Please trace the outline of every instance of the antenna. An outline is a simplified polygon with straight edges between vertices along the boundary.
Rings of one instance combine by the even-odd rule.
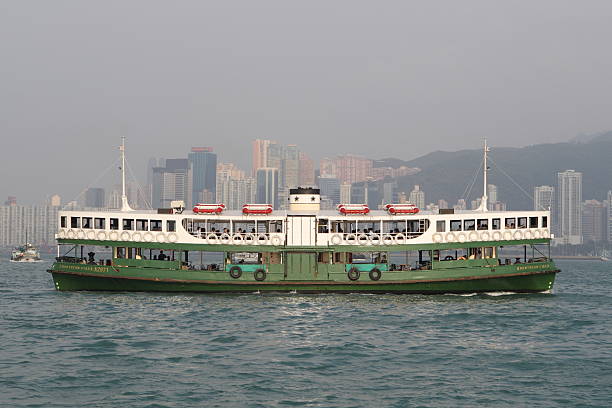
[[[487,141],[488,140],[484,139],[483,158],[483,194],[479,211],[486,212],[488,211],[488,168],[487,159],[488,159],[487,155],[490,150],[487,145]]]
[[[129,205],[126,193],[126,185],[125,162],[125,141],[126,137],[122,136],[122,143],[119,149],[121,153],[121,159],[122,181],[122,201],[121,210],[122,212],[133,211]]]

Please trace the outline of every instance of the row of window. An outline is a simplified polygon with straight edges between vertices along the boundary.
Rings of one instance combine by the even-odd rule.
[[[449,231],[455,231],[496,230],[502,229],[502,218],[494,218],[492,219],[477,219],[455,220],[450,220]],[[539,217],[510,217],[504,219],[504,229],[548,228],[548,216],[542,216],[541,221]],[[446,220],[441,220],[436,222],[436,232],[446,232],[447,228]]]
[[[93,229],[98,229],[105,230],[108,222],[109,230],[144,231],[149,231],[158,232],[163,231],[163,220],[141,219],[99,218],[95,217],[70,217],[70,228]],[[166,227],[165,231],[170,232],[176,231],[176,223],[173,219],[166,221]],[[66,216],[61,216],[60,221],[61,228],[67,228],[68,221]]]

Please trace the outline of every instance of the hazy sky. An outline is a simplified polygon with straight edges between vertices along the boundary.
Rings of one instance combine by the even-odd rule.
[[[478,147],[485,136],[493,146],[514,146],[567,140],[576,135],[612,129],[612,1],[604,1],[332,1],[149,1],[52,1],[0,0],[0,200],[15,194],[22,203],[36,203],[55,191],[70,200],[112,163],[121,134],[127,136],[131,164],[142,174],[149,156],[184,157],[191,145],[213,146],[223,161],[239,161],[244,168],[250,167],[250,141],[258,137],[296,144],[316,158],[343,152],[379,157],[413,158],[430,151]]]

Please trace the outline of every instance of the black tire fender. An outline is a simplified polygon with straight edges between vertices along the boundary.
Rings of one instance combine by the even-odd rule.
[[[242,269],[238,266],[232,266],[229,270],[229,274],[232,278],[237,279],[241,277],[242,275]]]
[[[360,272],[356,267],[352,267],[348,272],[348,276],[349,280],[354,281],[358,280],[360,276]]]
[[[266,278],[266,271],[263,269],[257,269],[254,273],[254,277],[256,281],[264,281]]]
[[[374,268],[369,272],[369,276],[372,281],[377,281],[381,278],[382,274],[380,270],[378,268]]]

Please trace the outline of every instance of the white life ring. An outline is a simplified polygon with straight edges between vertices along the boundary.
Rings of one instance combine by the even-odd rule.
[[[146,242],[152,242],[154,238],[152,233],[150,232],[146,232],[143,236],[143,240]]]
[[[244,236],[243,235],[239,233],[234,233],[236,234],[232,234],[232,244],[237,245],[243,245],[245,242]]]
[[[156,236],[156,242],[160,243],[164,243],[166,241],[166,237],[165,234],[161,233],[158,233]]]
[[[92,240],[93,240],[97,237],[96,236],[95,232],[90,230],[86,233],[87,239]]]
[[[503,235],[503,239],[507,241],[507,240],[511,240],[512,238],[512,232],[508,231],[504,231]]]
[[[544,238],[548,238],[550,237],[550,233],[548,229],[544,229],[542,235]]]
[[[71,230],[68,230],[66,234],[67,238],[71,239],[75,238],[76,234],[75,234],[74,230],[70,229]]]
[[[396,244],[401,245],[406,243],[406,236],[402,233],[397,233],[394,239]]]
[[[469,240],[470,241],[474,242],[479,240],[479,234],[475,231],[471,231],[468,236]]]
[[[432,240],[434,243],[438,243],[442,242],[443,238],[442,234],[438,233],[434,233],[432,236]]]
[[[282,244],[282,240],[280,236],[276,235],[273,235],[270,240],[272,245],[275,246],[281,246]]]
[[[524,236],[525,239],[531,239],[533,238],[533,234],[530,230],[526,230],[528,231],[525,231]]]
[[[268,245],[269,241],[269,240],[266,234],[262,233],[261,233],[257,235],[257,243],[260,245]]]
[[[480,240],[483,241],[488,241],[492,238],[491,237],[489,233],[490,232],[485,231],[481,233],[480,234]]]
[[[394,239],[392,235],[388,234],[384,234],[386,235],[383,235],[382,241],[384,245],[391,245],[394,243]]]
[[[461,232],[457,234],[457,240],[459,243],[463,243],[466,242],[467,238],[466,234],[463,232]]]
[[[348,233],[345,238],[345,242],[348,244],[354,244],[357,238],[357,236],[353,233]]]
[[[534,234],[534,238],[537,239],[541,238],[542,234],[540,230],[535,230],[533,236]]]
[[[216,234],[214,233],[210,233],[206,238],[207,243],[210,244],[218,244],[218,238]]]
[[[109,238],[114,241],[117,241],[119,239],[119,235],[117,231],[111,231],[109,234]]]
[[[342,236],[339,234],[337,233],[332,235],[330,239],[330,243],[333,245],[340,245],[342,242]]]
[[[375,233],[370,237],[370,241],[372,245],[380,245],[382,241],[380,235],[381,234]]]
[[[223,233],[220,237],[220,242],[225,245],[229,244],[231,242],[231,238],[229,234],[227,233]]]
[[[173,243],[177,242],[178,238],[177,234],[175,233],[169,233],[167,237],[168,242]]]
[[[521,240],[523,238],[523,234],[522,231],[515,231],[513,235],[513,238],[516,240]]]
[[[97,234],[97,239],[100,240],[106,240],[107,236],[106,232],[104,231],[99,231]]]
[[[85,239],[85,232],[82,230],[78,230],[76,235],[77,239]]]
[[[142,236],[141,233],[138,232],[134,232],[132,236],[132,240],[136,242],[140,242],[142,240]]]
[[[121,241],[130,241],[131,237],[130,233],[126,231],[125,231],[121,233]]]
[[[371,245],[371,241],[368,235],[364,234],[365,233],[361,233],[357,235],[357,239],[358,245]]]
[[[445,237],[447,242],[452,243],[456,241],[456,238],[454,233],[452,232],[448,232]]]
[[[62,239],[65,238],[66,234],[64,231],[65,230],[60,230],[58,233],[58,238]]]
[[[500,241],[502,238],[502,233],[499,231],[494,231],[492,234],[492,236],[493,240],[498,241]]]
[[[256,235],[252,233],[246,233],[244,237],[244,243],[248,245],[249,244],[255,244],[256,239]],[[223,234],[221,237],[221,241],[224,242],[222,241],[223,237]]]

